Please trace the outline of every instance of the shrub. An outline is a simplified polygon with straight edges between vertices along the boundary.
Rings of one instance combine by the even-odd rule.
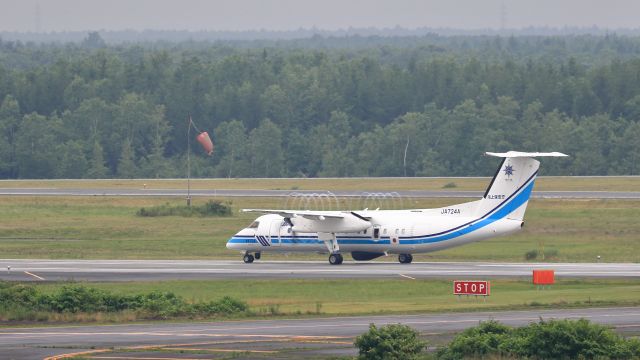
[[[355,345],[359,350],[359,359],[368,360],[375,360],[379,359],[392,360],[416,359],[426,347],[426,342],[419,340],[417,331],[405,325],[397,324],[388,325],[378,328],[372,323],[367,332],[357,337],[355,341]]]
[[[213,301],[204,303],[197,303],[192,306],[194,314],[205,315],[227,315],[240,313],[248,311],[248,305],[244,302],[226,296],[221,299],[217,301]]]
[[[201,209],[200,212],[201,216],[230,216],[232,212],[231,207],[231,203],[223,203],[220,201],[209,200]]]
[[[548,359],[620,359],[635,358],[640,356],[640,340],[626,340],[605,326],[594,324],[585,319],[579,320],[560,320],[542,321],[520,328],[512,329],[494,321],[485,322],[476,327],[468,329],[457,335],[449,345],[439,350],[437,354],[437,359],[458,359],[472,357],[494,357]]]
[[[446,184],[442,187],[446,189],[451,188],[456,188],[457,186],[455,182],[450,182]]]
[[[518,347],[507,348],[508,352],[515,355],[547,359],[551,358],[558,359],[574,359],[583,358],[587,359],[600,358],[606,358],[619,359],[632,357],[625,340],[608,328],[602,325],[592,323],[585,319],[578,320],[558,320],[542,321],[516,330],[514,335],[527,341],[521,341]]]
[[[177,316],[184,315],[189,311],[184,300],[171,292],[159,292],[155,291],[148,294],[140,296],[140,310],[149,317],[154,318],[160,318],[164,319]]]
[[[108,295],[104,291],[94,288],[90,288],[80,285],[65,285],[58,292],[48,296],[42,296],[41,304],[56,312],[69,312],[73,313],[84,312],[90,312],[107,311],[104,305],[104,297]]]
[[[554,259],[558,257],[559,251],[556,249],[548,249],[543,253],[537,250],[531,250],[525,253],[525,259],[528,260],[534,260],[538,258],[538,256],[542,255],[544,260]]]
[[[146,208],[141,208],[136,214],[142,217],[175,216],[182,216],[184,217],[199,216],[203,217],[208,216],[230,216],[232,213],[231,202],[223,202],[216,200],[209,200],[204,205],[196,206],[177,205],[173,206],[167,203],[167,204]]]
[[[458,359],[470,356],[478,357],[490,354],[500,353],[499,349],[501,345],[510,334],[512,329],[496,321],[492,321],[482,322],[479,326],[467,329],[455,337],[448,347],[441,349],[438,354],[438,358],[443,359]]]
[[[534,260],[536,259],[538,255],[538,251],[536,250],[530,250],[525,253],[525,259],[528,260]]]
[[[51,313],[68,314],[76,314],[113,313],[127,311],[135,313],[139,318],[146,318],[163,319],[184,316],[192,316],[204,317],[216,315],[224,316],[249,312],[249,307],[245,302],[226,296],[219,300],[192,304],[187,302],[181,297],[171,292],[152,292],[147,294],[127,295],[118,295],[106,291],[77,284],[64,285],[56,291],[50,294],[40,294],[35,287],[24,285],[16,285],[0,282],[0,318],[20,320],[36,320]]]
[[[36,289],[30,286],[18,284],[12,286],[7,283],[2,283],[2,286],[0,286],[0,304],[5,306],[16,305],[23,305],[28,307],[32,307],[36,305],[38,301],[38,295]]]

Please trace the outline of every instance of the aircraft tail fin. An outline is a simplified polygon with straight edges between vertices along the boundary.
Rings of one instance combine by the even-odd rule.
[[[540,163],[534,157],[564,157],[568,155],[556,152],[546,153],[531,153],[510,151],[506,153],[497,153],[487,152],[486,155],[504,158],[502,162],[498,168],[482,199],[480,200],[476,209],[476,215],[481,216],[493,216],[504,217],[515,220],[523,220],[524,215],[538,171]]]

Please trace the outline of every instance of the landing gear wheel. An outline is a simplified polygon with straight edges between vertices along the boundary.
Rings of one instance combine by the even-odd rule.
[[[255,260],[260,260],[261,258],[261,253],[259,252],[257,252],[254,254]]]
[[[343,260],[343,258],[341,254],[331,254],[329,257],[329,263],[332,265],[338,265],[342,264]]]
[[[244,263],[252,263],[254,260],[254,256],[250,254],[245,254],[243,258]]]
[[[405,264],[411,263],[413,259],[411,254],[399,254],[398,259],[400,263]]]

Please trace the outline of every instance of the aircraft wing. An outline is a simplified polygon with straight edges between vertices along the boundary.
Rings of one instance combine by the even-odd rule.
[[[372,226],[369,218],[360,215],[354,212],[342,211],[327,211],[305,210],[283,210],[261,209],[243,209],[242,212],[256,212],[266,214],[275,214],[290,219],[293,226],[293,231],[298,232],[334,233],[341,232],[357,232],[365,230]]]
[[[286,218],[290,218],[301,217],[311,220],[341,219],[344,219],[347,214],[339,211],[325,211],[303,210],[283,210],[261,209],[243,209],[242,212],[254,212],[266,214],[276,214]]]

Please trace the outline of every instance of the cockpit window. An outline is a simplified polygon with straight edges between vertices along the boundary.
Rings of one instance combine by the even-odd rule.
[[[258,228],[259,224],[259,222],[257,221],[255,221],[251,223],[248,227],[249,228]]]

